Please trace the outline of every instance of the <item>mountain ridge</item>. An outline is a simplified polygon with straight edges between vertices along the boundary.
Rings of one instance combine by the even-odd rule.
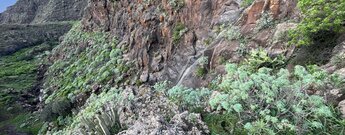
[[[60,21],[70,21],[77,20],[82,17],[84,9],[87,4],[87,0],[18,0],[15,4],[9,7],[2,13],[0,13],[0,24],[19,24],[42,23]]]

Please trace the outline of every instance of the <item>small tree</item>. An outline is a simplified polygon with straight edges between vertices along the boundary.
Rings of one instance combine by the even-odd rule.
[[[313,44],[314,38],[319,37],[319,34],[324,34],[320,32],[325,32],[325,31],[338,33],[339,32],[344,31],[345,9],[345,0],[298,0],[298,6],[302,13],[302,20],[298,26],[296,30],[291,31],[290,34],[291,39],[290,43],[299,46],[304,45],[308,45]]]

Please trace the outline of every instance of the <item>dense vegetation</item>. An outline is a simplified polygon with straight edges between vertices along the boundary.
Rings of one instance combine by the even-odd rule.
[[[338,34],[336,33],[344,32],[345,8],[345,0],[298,0],[298,6],[302,13],[302,21],[299,23],[298,28],[290,33],[291,39],[290,43],[298,46],[305,45],[309,45],[313,44],[315,40],[321,40],[327,37],[328,33],[333,33]]]
[[[64,126],[62,130],[54,129],[47,132],[48,129],[47,122],[40,131],[41,134],[47,133],[48,134],[60,135],[73,134],[85,134],[89,133],[94,134],[112,134],[117,133],[122,130],[122,128],[118,121],[117,106],[120,100],[128,100],[121,98],[121,94],[120,90],[113,88],[108,91],[103,92],[98,95],[92,94],[88,99],[85,104],[85,108],[79,112],[75,115],[66,117],[60,116],[54,123],[60,126]]]
[[[11,55],[1,57],[0,60],[0,111],[0,122],[0,130],[7,126],[12,125],[21,132],[25,132],[35,134],[39,131],[40,127],[43,124],[39,121],[37,121],[37,117],[35,117],[30,113],[25,111],[17,101],[26,102],[29,104],[36,104],[35,97],[22,98],[21,96],[28,95],[34,90],[37,83],[37,72],[42,61],[42,60],[57,43],[43,43],[43,44],[35,46],[29,48],[25,48]],[[2,134],[1,130],[0,134]]]
[[[128,66],[131,64],[122,60],[122,54],[125,49],[118,45],[116,38],[111,37],[109,33],[95,32],[82,32],[80,23],[76,23],[74,27],[66,34],[63,42],[52,51],[56,54],[62,54],[57,52],[62,52],[63,58],[56,61],[49,68],[48,73],[54,75],[48,77],[45,84],[44,97],[45,105],[41,114],[42,118],[47,121],[46,125],[51,122],[57,127],[49,131],[49,133],[58,134],[83,133],[106,134],[112,132],[118,133],[121,128],[117,124],[116,103],[121,100],[120,91],[116,89],[123,82],[125,73],[130,73]],[[80,111],[73,107],[75,104],[84,105],[84,109]],[[45,126],[40,132],[45,133],[48,127]],[[85,46],[80,46],[81,42]],[[108,110],[103,109],[108,108]]]
[[[53,100],[60,98],[68,98],[72,103],[75,98],[76,94],[86,93],[92,90],[92,86],[97,85],[106,85],[109,81],[113,81],[116,83],[122,80],[124,71],[125,73],[128,69],[122,59],[122,52],[121,48],[117,47],[117,42],[116,38],[109,37],[108,33],[97,32],[93,33],[88,33],[80,31],[80,25],[78,22],[71,31],[67,33],[66,37],[60,46],[52,51],[62,51],[65,58],[54,62],[47,72],[58,73],[57,76],[50,76],[46,83],[47,88],[45,97],[45,103],[48,104]],[[90,41],[92,45],[84,46],[78,46],[79,43],[85,43]],[[58,90],[53,88],[58,86]],[[52,93],[48,95],[51,91]]]
[[[326,133],[331,133],[333,129],[339,129],[337,132],[344,130],[344,122],[337,118],[337,113],[333,111],[332,106],[329,106],[321,96],[310,94],[310,88],[322,92],[330,87],[338,87],[342,88],[342,84],[341,79],[336,76],[329,76],[323,71],[313,67],[308,70],[300,66],[296,66],[293,73],[289,73],[287,69],[280,69],[276,71],[265,67],[261,68],[256,71],[252,71],[247,65],[239,66],[232,64],[228,64],[226,68],[228,73],[223,79],[219,86],[221,93],[216,95],[213,99],[210,99],[210,106],[216,110],[223,110],[236,116],[242,121],[237,124],[251,134],[287,134],[291,133],[312,134],[323,132]]]
[[[205,122],[207,122],[212,133],[217,134],[299,134],[336,134],[338,133],[343,134],[345,131],[345,121],[339,118],[339,113],[320,95],[311,94],[316,91],[324,93],[333,88],[344,88],[344,80],[335,74],[330,75],[316,66],[309,66],[307,69],[301,66],[296,66],[293,72],[289,72],[286,68],[274,68],[260,67],[252,64],[252,61],[257,61],[261,60],[250,58],[241,65],[233,64],[227,64],[226,67],[227,74],[219,80],[216,80],[210,88],[194,89],[186,88],[179,85],[167,90],[167,83],[165,82],[155,84],[155,89],[164,93],[170,98],[171,102],[177,104],[183,109],[200,112],[200,108],[204,108],[208,106],[212,108],[212,112],[202,112]],[[217,91],[215,95],[211,96],[212,91]],[[269,64],[276,64],[274,61]]]
[[[212,134],[345,134],[345,121],[340,118],[338,111],[323,95],[329,92],[330,89],[344,89],[344,79],[335,74],[330,75],[319,67],[314,65],[310,65],[305,67],[296,65],[292,70],[285,69],[287,60],[284,56],[280,55],[274,58],[270,57],[264,50],[259,49],[251,52],[245,56],[246,60],[239,64],[227,63],[226,68],[227,74],[221,78],[217,79],[210,83],[209,88],[192,89],[181,86],[175,86],[171,88],[167,88],[167,82],[157,83],[154,88],[168,96],[170,100],[181,108],[192,111],[201,112]],[[344,32],[345,8],[345,1],[339,0],[330,1],[324,0],[299,0],[298,5],[303,15],[302,20],[298,25],[297,29],[290,31],[290,43],[297,46],[308,45],[313,45],[322,50],[322,46],[318,45],[334,44],[333,41],[338,34]],[[239,34],[239,29],[235,26],[230,26],[222,34],[229,40],[245,40],[245,37]],[[273,25],[270,16],[265,14],[261,17],[267,21],[260,21],[256,29],[259,31]],[[203,76],[204,72],[198,68],[196,72],[199,76]],[[253,1],[243,1],[242,6],[247,6]],[[208,107],[212,107],[212,111],[200,111]],[[314,61],[309,61],[306,65]]]

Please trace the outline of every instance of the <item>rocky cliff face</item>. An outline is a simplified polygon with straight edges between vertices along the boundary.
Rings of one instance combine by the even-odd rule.
[[[0,44],[1,49],[0,54],[1,55],[9,54],[23,48],[35,45],[40,44],[39,42],[44,42],[49,40],[56,41],[71,28],[71,24],[60,22],[67,21],[73,21],[80,20],[84,13],[84,9],[87,5],[87,0],[22,0],[18,0],[15,5],[11,6],[4,12],[0,14],[1,35]],[[28,24],[42,24],[40,25],[27,25]],[[24,23],[25,25],[19,25]]]
[[[242,0],[202,0],[150,1],[142,0],[138,1],[124,0],[117,1],[107,0],[91,0],[85,12],[80,28],[86,33],[107,33],[107,36],[96,36],[101,37],[98,41],[87,36],[80,41],[68,39],[53,51],[50,60],[54,63],[47,75],[46,88],[43,92],[43,101],[48,102],[47,106],[54,105],[53,99],[60,98],[55,95],[62,95],[70,92],[72,87],[77,91],[82,91],[68,94],[73,103],[87,107],[93,101],[87,99],[90,93],[105,91],[110,87],[119,88],[122,92],[120,97],[126,99],[132,96],[131,101],[121,101],[115,105],[118,116],[108,117],[102,119],[117,119],[122,127],[129,128],[118,134],[210,134],[201,117],[187,111],[182,113],[178,106],[171,105],[166,97],[155,91],[151,86],[157,82],[168,80],[173,83],[169,85],[181,85],[193,88],[206,87],[217,76],[225,73],[223,61],[234,62],[240,62],[248,51],[262,48],[268,51],[270,56],[284,55],[289,58],[293,51],[287,45],[286,39],[280,36],[288,30],[294,28],[297,24],[284,22],[284,19],[298,19],[295,0],[256,0],[248,7],[241,7]],[[96,123],[85,123],[78,121],[71,125],[75,125],[59,130],[60,134],[76,132],[81,134],[85,132],[96,133],[103,132]],[[100,82],[95,78],[89,78],[95,74],[102,74],[104,70],[107,75],[111,74],[106,82]],[[110,49],[110,42],[102,42],[101,39],[111,39],[116,38],[118,42],[111,41],[120,50]],[[72,31],[71,37],[84,37],[76,31]],[[122,54],[117,64],[110,62],[117,58],[115,54]],[[113,107],[107,104],[101,107],[106,111]],[[128,66],[129,70],[122,71],[119,67],[123,65]],[[90,121],[103,121],[94,117],[90,117]],[[82,117],[86,113],[82,111],[75,117]],[[60,79],[65,84],[53,83]],[[93,54],[99,54],[99,56],[92,58]],[[84,60],[76,60],[77,56]],[[123,53],[113,53],[121,50]],[[189,117],[194,117],[194,123]],[[104,63],[99,66],[95,63]],[[76,68],[77,64],[83,67]],[[119,68],[120,71],[111,71]],[[64,67],[57,67],[64,64]],[[109,73],[107,70],[110,64]],[[48,131],[49,134],[55,131]],[[53,125],[49,128],[57,127]]]
[[[118,134],[123,135],[152,134],[177,135],[191,134],[196,135],[217,133],[222,134],[240,134],[251,132],[261,126],[262,121],[272,128],[265,131],[260,129],[252,134],[279,133],[284,131],[276,128],[287,128],[288,132],[300,134],[315,129],[304,129],[304,119],[315,117],[308,115],[315,113],[314,109],[304,110],[304,108],[322,106],[322,112],[327,112],[328,105],[324,107],[322,97],[336,99],[335,105],[344,98],[340,89],[332,86],[330,78],[324,77],[328,73],[318,72],[314,74],[299,66],[300,73],[294,72],[294,65],[319,64],[330,73],[338,72],[344,76],[344,63],[338,61],[344,58],[344,36],[339,35],[332,37],[332,44],[325,46],[326,42],[321,42],[317,45],[297,48],[288,44],[288,30],[295,29],[302,18],[297,7],[297,0],[156,0],[88,0],[89,4],[84,0],[51,0],[47,1],[39,0],[30,1],[20,0],[17,4],[1,15],[0,19],[1,23],[41,23],[64,20],[76,20],[84,13],[83,18],[65,35],[60,44],[47,55],[45,63],[48,68],[43,77],[40,72],[39,112],[44,124],[41,129],[40,134]],[[317,106],[310,103],[300,108],[288,103],[301,99],[305,102],[313,101],[314,99],[321,99]],[[305,118],[296,118],[288,113],[299,114],[298,109],[309,112]],[[247,64],[248,67],[236,66],[225,67],[226,63]],[[268,112],[278,112],[285,109],[290,110],[279,115]],[[321,76],[327,79],[325,83],[318,82]],[[272,101],[278,101],[283,103],[271,106]],[[295,93],[285,92],[293,89]],[[266,99],[261,97],[274,95]],[[323,86],[316,90],[318,84]],[[36,34],[39,40],[42,35]],[[295,123],[294,118],[301,120]],[[88,4],[84,11],[81,9]]]
[[[84,9],[87,4],[87,0],[18,0],[15,5],[10,7],[4,12],[0,14],[0,24],[6,23],[7,24],[17,24],[38,23],[50,22],[63,21],[69,21],[78,20],[82,17]]]
[[[225,32],[224,30],[216,31],[221,25],[239,25],[242,35],[254,34],[254,38],[248,38],[248,42],[253,46],[258,47],[268,47],[268,42],[273,36],[277,29],[273,28],[258,32],[253,32],[259,20],[264,14],[272,15],[273,19],[278,21],[283,18],[291,18],[296,16],[295,11],[296,1],[274,0],[260,0],[255,2],[248,8],[244,8],[240,6],[242,1],[236,0],[218,0],[170,1],[166,0],[160,1],[140,1],[136,2],[123,0],[114,2],[110,0],[92,0],[86,11],[85,16],[82,22],[86,31],[111,31],[116,36],[120,37],[122,43],[129,47],[129,51],[126,56],[127,60],[135,61],[139,77],[142,82],[155,82],[168,79],[176,83],[184,83],[189,86],[194,87],[198,86],[201,81],[197,78],[191,79],[195,67],[198,63],[197,59],[203,56],[207,57],[207,70],[210,71],[218,67],[217,59],[223,57],[226,59],[239,60],[240,56],[235,53],[239,48],[239,42],[227,42],[223,36],[218,32]],[[279,47],[274,48],[279,50]]]

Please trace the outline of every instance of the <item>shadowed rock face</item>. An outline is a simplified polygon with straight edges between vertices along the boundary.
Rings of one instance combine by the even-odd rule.
[[[213,26],[220,24],[228,24],[234,22],[239,18],[241,10],[239,0],[193,0],[183,1],[180,7],[173,5],[171,1],[167,0],[146,2],[141,0],[137,1],[127,0],[114,1],[110,0],[91,0],[89,5],[86,9],[83,23],[85,30],[98,31],[110,31],[122,39],[122,44],[127,44],[129,52],[127,56],[128,60],[134,60],[140,72],[139,77],[142,82],[155,82],[161,80],[171,80],[177,83],[183,75],[184,71],[191,71],[187,69],[205,52],[203,51],[208,47],[202,42],[215,34],[211,33]],[[176,37],[175,33],[181,34],[180,37]],[[181,25],[183,30],[177,30]]]
[[[87,4],[87,0],[18,0],[16,4],[10,7],[4,12],[0,14],[0,24],[17,24],[38,23],[64,21],[78,20],[82,17],[84,9]]]
[[[68,23],[59,23],[61,24],[28,25],[0,25],[0,56],[7,55],[15,52],[23,48],[29,47],[31,46],[38,45],[45,42],[54,42],[58,41],[59,37],[68,32],[72,25]]]

